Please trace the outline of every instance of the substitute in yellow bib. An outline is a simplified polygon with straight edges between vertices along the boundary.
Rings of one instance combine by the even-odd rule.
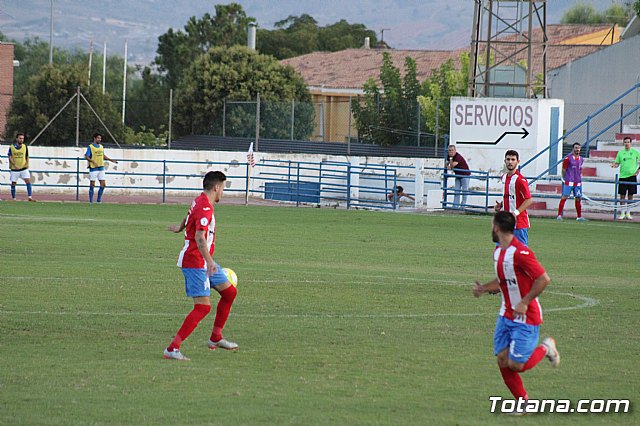
[[[25,137],[24,133],[18,133],[15,138],[15,142],[10,146],[8,154],[10,170],[11,190],[12,199],[16,201],[16,185],[19,178],[25,182],[29,201],[34,201],[32,194],[32,188],[29,169],[29,153],[28,148],[24,143]]]
[[[99,133],[94,133],[93,138],[93,143],[89,145],[84,156],[88,162],[89,172],[90,177],[89,198],[90,203],[92,203],[94,194],[95,181],[99,180],[100,184],[100,188],[98,192],[97,202],[101,203],[103,194],[106,186],[106,175],[104,165],[104,161],[106,160],[117,164],[118,162],[110,158],[104,154],[104,148],[101,143],[102,139],[102,135]]]

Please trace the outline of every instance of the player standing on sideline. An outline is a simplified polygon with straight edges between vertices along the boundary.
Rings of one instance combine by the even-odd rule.
[[[89,145],[85,153],[85,157],[88,161],[90,178],[89,199],[90,203],[92,203],[94,194],[95,181],[99,179],[100,187],[97,198],[97,202],[101,203],[103,194],[106,186],[106,175],[104,165],[104,160],[106,160],[117,164],[118,162],[110,158],[104,154],[104,148],[101,143],[102,139],[102,135],[99,133],[94,133],[93,138],[93,143]]]
[[[562,196],[559,204],[557,220],[563,221],[563,209],[567,199],[573,193],[575,200],[575,205],[577,216],[576,221],[587,221],[582,216],[582,208],[581,204],[582,192],[582,187],[581,176],[584,159],[580,154],[581,145],[577,142],[572,145],[572,152],[564,158],[562,166],[562,177],[564,181],[562,189]]]
[[[170,344],[164,351],[164,358],[185,361],[190,360],[180,352],[181,343],[191,334],[201,320],[205,318],[211,310],[210,293],[211,285],[219,293],[221,297],[218,303],[211,337],[207,346],[212,350],[219,348],[234,350],[238,349],[238,345],[223,338],[222,332],[237,293],[236,289],[230,282],[220,266],[213,260],[216,224],[213,205],[219,202],[223,195],[226,176],[221,171],[207,172],[203,180],[203,193],[194,200],[187,215],[178,226],[171,226],[168,230],[178,233],[185,229],[185,244],[179,255],[178,264],[182,269],[185,280],[185,287],[187,296],[193,298],[194,308],[186,317],[181,327]]]
[[[640,153],[635,149],[631,148],[631,138],[627,136],[623,138],[624,149],[618,152],[615,160],[611,165],[612,168],[620,167],[618,193],[620,195],[621,209],[619,220],[626,219],[632,220],[629,206],[632,202],[633,197],[637,192],[637,176],[640,171],[638,164],[640,161]],[[625,195],[627,196],[626,209],[626,215],[623,202]]]
[[[532,203],[532,199],[530,193],[527,179],[521,175],[518,169],[518,165],[520,161],[518,152],[513,150],[506,151],[504,161],[507,171],[501,178],[504,187],[503,198],[502,202],[496,201],[494,208],[496,212],[503,210],[512,213],[516,218],[516,225],[514,235],[526,246],[528,246],[528,231],[530,224],[527,209]]]
[[[32,188],[29,169],[29,154],[28,147],[24,143],[25,136],[24,133],[17,133],[15,139],[15,143],[9,147],[8,156],[10,169],[11,191],[12,200],[16,201],[16,185],[19,178],[25,182],[29,201],[35,201],[32,196]]]
[[[503,380],[515,398],[529,399],[519,374],[532,368],[546,356],[554,368],[560,364],[560,357],[552,337],[547,337],[538,345],[539,327],[542,322],[542,312],[538,297],[552,280],[535,257],[534,253],[514,237],[515,217],[504,210],[495,214],[492,223],[492,240],[498,244],[494,252],[494,263],[496,278],[483,285],[476,281],[472,291],[475,297],[480,297],[483,293],[501,291],[502,301],[494,333],[494,350]]]

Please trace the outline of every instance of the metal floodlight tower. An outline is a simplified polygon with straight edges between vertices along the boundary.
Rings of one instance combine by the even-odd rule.
[[[546,0],[474,0],[474,15],[471,42],[468,89],[468,97],[512,97],[523,98],[546,97],[546,85],[547,67],[546,58],[548,41],[546,27]]]

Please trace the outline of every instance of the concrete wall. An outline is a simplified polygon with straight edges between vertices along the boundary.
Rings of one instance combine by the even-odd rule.
[[[569,130],[629,89],[640,82],[640,36],[635,36],[571,62],[559,68],[549,71],[548,77],[549,97],[565,99],[565,130]],[[603,112],[590,122],[590,135],[594,135],[605,128],[621,116],[621,107],[626,110],[640,103],[640,91],[636,90],[620,100],[618,104]],[[583,143],[589,138],[584,126],[568,138],[568,143]],[[615,133],[620,131],[620,126],[616,126],[597,138],[601,140],[614,140]],[[637,113],[624,119],[624,124],[640,124],[640,119]]]
[[[200,189],[202,176],[209,170],[222,170],[228,177],[227,190],[244,194],[246,186],[246,152],[125,149],[105,148],[106,155],[119,161],[118,165],[106,162],[108,192],[114,194],[121,193],[134,194],[160,190],[166,177],[167,195],[184,195],[187,190],[196,191]],[[252,170],[251,189],[255,191],[262,190],[266,181],[284,179],[275,174],[286,174],[291,162],[307,162],[311,163],[330,162],[348,162],[357,167],[366,185],[377,185],[382,189],[390,188],[390,184],[379,181],[374,184],[370,177],[378,172],[380,164],[398,168],[397,177],[408,193],[424,188],[423,194],[434,186],[415,183],[421,180],[440,180],[441,159],[418,159],[394,157],[362,157],[332,156],[317,154],[293,154],[255,153],[256,167]],[[30,146],[29,150],[32,181],[39,186],[35,191],[51,193],[75,193],[77,184],[84,189],[89,185],[87,165],[84,156],[86,148]],[[0,145],[0,184],[4,187],[2,192],[8,191],[5,185],[9,185],[8,161],[6,156],[9,145]],[[300,169],[300,177],[317,177],[317,170]],[[416,179],[416,164],[420,176]]]
[[[581,58],[549,72],[549,97],[564,99],[565,103],[588,104],[606,104],[640,81],[640,36],[636,36]],[[630,101],[640,104],[640,93],[635,92],[626,103]]]

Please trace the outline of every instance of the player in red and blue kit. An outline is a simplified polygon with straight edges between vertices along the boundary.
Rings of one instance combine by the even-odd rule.
[[[581,177],[584,158],[580,156],[581,145],[577,142],[572,145],[572,152],[564,158],[562,166],[562,177],[564,181],[562,188],[562,196],[559,204],[557,220],[563,221],[563,211],[567,198],[573,193],[575,200],[575,205],[577,216],[576,221],[587,221],[582,216],[582,208],[581,204],[582,192],[582,182]]]
[[[492,224],[492,240],[498,244],[494,252],[495,279],[483,285],[476,281],[473,290],[474,297],[480,297],[483,293],[501,291],[502,301],[494,333],[494,353],[504,381],[515,398],[529,399],[519,373],[529,370],[539,363],[545,355],[554,367],[559,366],[560,358],[553,337],[547,337],[538,345],[539,327],[542,322],[542,312],[538,297],[552,280],[535,257],[534,253],[513,235],[517,217],[503,210],[495,214]]]
[[[171,343],[164,351],[164,358],[185,361],[190,360],[180,352],[181,343],[192,333],[202,319],[208,315],[211,309],[210,295],[212,286],[221,296],[218,303],[212,333],[207,346],[212,350],[219,348],[230,350],[237,350],[239,345],[223,338],[222,331],[227,320],[237,292],[220,266],[213,260],[216,225],[213,204],[218,203],[223,195],[226,176],[221,171],[207,172],[203,180],[203,193],[194,200],[188,213],[179,226],[171,226],[168,230],[178,233],[185,229],[185,243],[179,255],[178,262],[185,278],[185,288],[187,296],[193,298],[194,308],[187,316]]]
[[[530,193],[527,179],[518,171],[518,165],[520,161],[518,152],[514,150],[506,151],[504,161],[507,171],[501,178],[504,187],[503,202],[496,202],[495,211],[503,210],[512,213],[516,218],[516,226],[514,234],[525,246],[528,246],[528,231],[530,224],[527,209],[532,203],[532,199]]]

